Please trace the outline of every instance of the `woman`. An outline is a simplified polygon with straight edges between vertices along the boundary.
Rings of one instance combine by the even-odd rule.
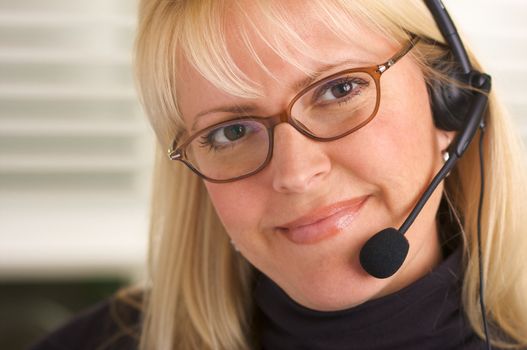
[[[433,94],[446,87],[470,90],[453,80],[459,70],[426,5],[419,1],[186,1],[141,0],[136,62],[141,98],[159,141],[151,226],[149,283],[144,290],[140,349],[482,349],[486,346],[480,307],[477,243],[478,202],[480,193],[478,142],[473,142],[443,183],[439,185],[405,235],[410,251],[400,269],[388,278],[376,278],[365,272],[359,258],[362,247],[373,235],[387,227],[400,227],[445,161],[463,118],[438,115]],[[523,298],[527,289],[527,276],[522,258],[527,242],[522,195],[525,173],[520,167],[520,146],[492,92],[484,118],[487,124],[483,145],[486,184],[481,220],[484,298],[493,347],[527,347],[527,311]],[[482,71],[473,55],[469,55],[475,69]]]

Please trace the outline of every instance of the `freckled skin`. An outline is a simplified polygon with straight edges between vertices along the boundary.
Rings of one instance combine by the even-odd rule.
[[[423,75],[411,56],[407,55],[381,77],[381,104],[377,116],[367,125],[353,134],[332,142],[317,142],[307,138],[285,123],[275,128],[275,141],[272,161],[263,171],[249,178],[226,184],[205,183],[215,208],[229,235],[243,255],[254,265],[274,280],[298,303],[316,310],[334,310],[351,307],[367,300],[391,293],[411,283],[425,274],[441,260],[435,217],[442,189],[440,185],[406,235],[410,243],[409,256],[400,271],[388,279],[379,280],[367,275],[360,266],[358,259],[360,248],[372,235],[386,227],[399,227],[442,163],[441,151],[447,147],[452,134],[438,130],[434,127]],[[288,88],[289,83],[305,78],[305,74],[278,57],[254,35],[251,40],[267,68],[282,80],[277,81],[264,72],[236,43],[237,38],[231,38],[231,54],[244,73],[263,86],[266,96],[252,101],[260,105],[262,117],[281,112],[297,92]],[[371,65],[382,63],[400,49],[381,37],[357,25],[357,41],[352,43],[340,41],[322,24],[313,25],[314,17],[307,12],[296,18],[295,26],[311,28],[306,42],[319,49],[320,60],[358,57]],[[370,196],[351,224],[338,234],[314,244],[295,244],[277,231],[277,227],[303,216],[314,209],[365,195]],[[204,110],[231,103],[245,103],[244,99],[228,95],[212,85],[187,64],[182,63],[180,81],[183,87],[179,92],[180,107],[187,125],[192,125],[195,115]],[[298,59],[307,66],[317,67],[317,61],[299,54]]]

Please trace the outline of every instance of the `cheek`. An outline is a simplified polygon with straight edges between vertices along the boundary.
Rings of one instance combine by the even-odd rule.
[[[225,184],[216,184],[204,182],[209,194],[209,195],[218,215],[230,237],[238,242],[240,237],[247,237],[250,233],[258,229],[260,220],[263,214],[265,201],[263,199],[266,194],[258,192],[257,186],[251,186],[250,179],[246,179],[237,182]]]

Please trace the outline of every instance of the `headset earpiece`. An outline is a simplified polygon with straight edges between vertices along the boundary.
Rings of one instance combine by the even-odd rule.
[[[460,69],[452,66],[455,63],[453,55],[449,52],[444,56],[434,65],[433,69],[452,80],[451,82],[443,80],[435,79],[429,82],[428,89],[435,126],[442,130],[452,131],[457,131],[461,130],[464,124],[464,119],[467,114],[473,95],[471,91],[456,84],[456,81],[463,85],[468,85],[467,75],[461,73]]]

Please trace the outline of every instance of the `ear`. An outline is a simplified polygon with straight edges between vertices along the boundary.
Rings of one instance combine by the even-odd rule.
[[[455,131],[447,131],[442,129],[436,128],[435,132],[436,140],[439,150],[442,152],[446,151],[455,137],[456,133]]]

